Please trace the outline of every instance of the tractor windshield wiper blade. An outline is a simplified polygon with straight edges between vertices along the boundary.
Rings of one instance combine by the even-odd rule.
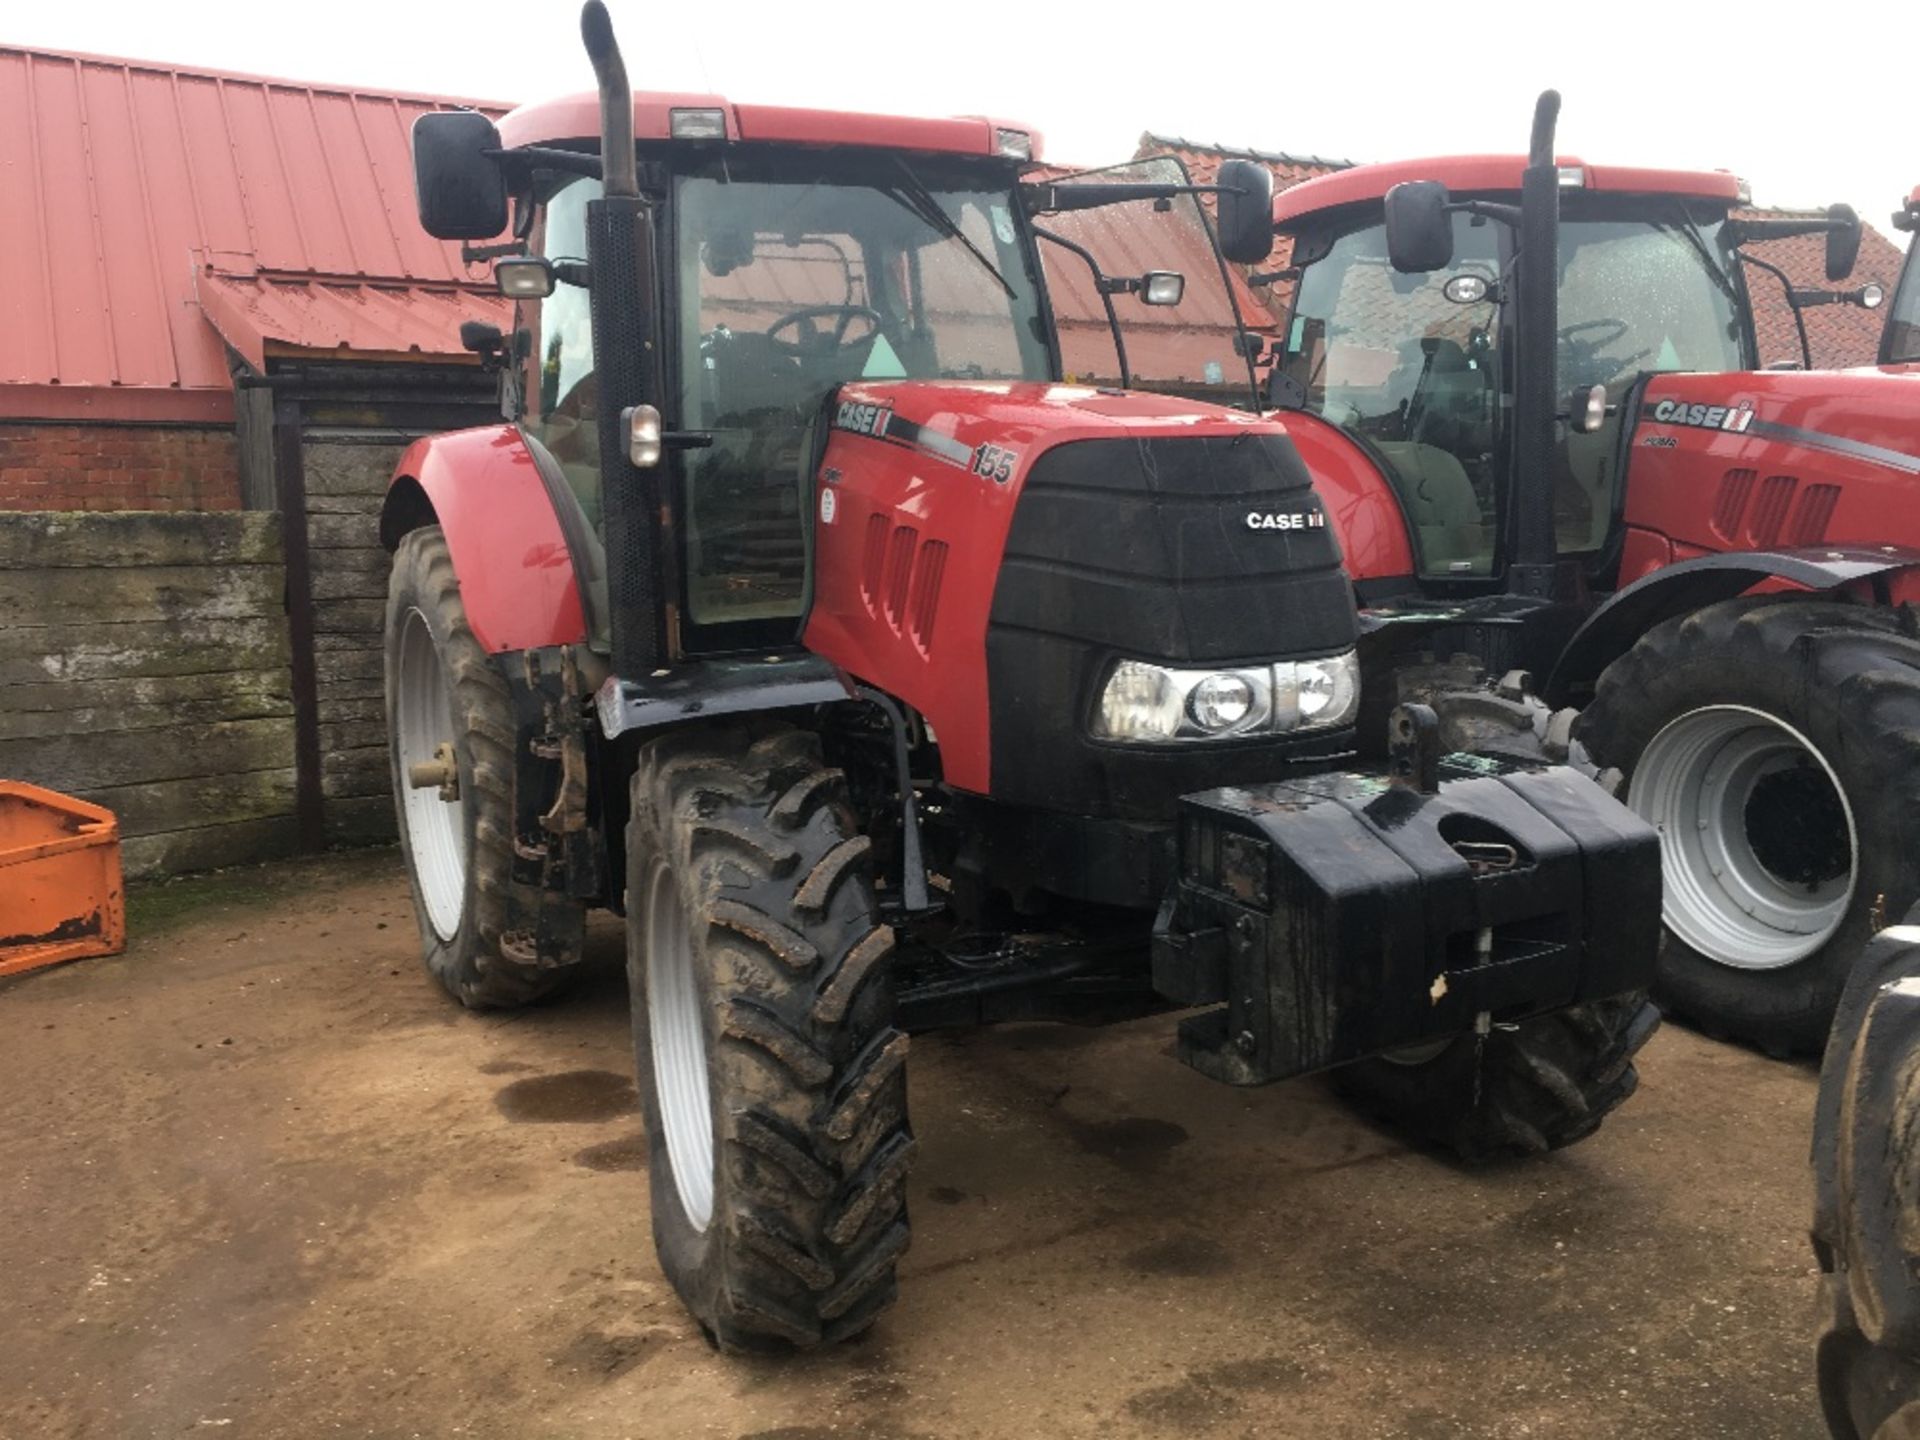
[[[1001,272],[949,214],[934,195],[902,160],[896,160],[902,176],[901,185],[881,185],[874,187],[946,237],[958,240],[972,257],[990,274],[1009,298],[1016,298],[1016,292]]]
[[[1698,226],[1691,216],[1686,216],[1678,226],[1674,226],[1688,241],[1696,251],[1711,276],[1722,291],[1738,307],[1739,298],[1735,284],[1729,275],[1719,265]],[[1661,228],[1669,228],[1664,222],[1654,222]]]

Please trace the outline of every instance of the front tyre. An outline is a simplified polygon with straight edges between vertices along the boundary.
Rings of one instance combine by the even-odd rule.
[[[392,780],[402,849],[408,868],[426,969],[453,997],[472,1008],[513,1007],[539,999],[570,976],[580,955],[585,910],[570,898],[515,885],[512,876],[515,724],[507,681],[480,646],[469,625],[447,546],[439,527],[425,527],[406,534],[393,556],[385,625],[385,690]],[[523,931],[513,925],[511,903],[517,899],[540,923]],[[431,770],[442,783],[416,784]]]
[[[894,1268],[909,1239],[903,1188],[914,1145],[907,1122],[904,1064],[908,1038],[893,1027],[892,932],[877,921],[868,840],[857,831],[841,772],[825,766],[812,735],[764,727],[674,733],[644,745],[633,781],[628,843],[628,967],[638,1074],[648,1138],[653,1230],[662,1269],[704,1331],[723,1350],[805,1348],[868,1328],[895,1296]]]
[[[1606,671],[1577,731],[1598,762],[1626,772],[1628,804],[1661,832],[1665,930],[1654,994],[1664,1008],[1777,1054],[1818,1050],[1854,960],[1888,914],[1903,914],[1920,890],[1920,647],[1895,611],[1772,594],[1723,602],[1657,626]]]
[[[1361,1061],[1330,1072],[1334,1088],[1363,1111],[1469,1164],[1540,1154],[1584,1140],[1637,1089],[1638,1076],[1632,1059],[1658,1026],[1660,1013],[1638,993],[1572,1007],[1439,1044]]]

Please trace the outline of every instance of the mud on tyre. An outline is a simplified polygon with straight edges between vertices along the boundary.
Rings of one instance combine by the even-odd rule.
[[[823,764],[815,737],[786,728],[761,727],[670,734],[643,747],[634,779],[628,841],[628,959],[635,1044],[648,1139],[654,1236],[663,1270],[711,1340],[728,1350],[805,1347],[866,1329],[895,1296],[894,1268],[909,1239],[903,1187],[914,1146],[907,1122],[904,1064],[908,1038],[893,1027],[892,931],[876,919],[868,840],[856,830],[842,773]]]
[[[385,690],[391,773],[401,845],[407,865],[426,968],[451,995],[473,1008],[518,1006],[543,997],[572,976],[583,951],[584,908],[570,898],[513,882],[514,750],[516,732],[508,683],[472,633],[442,531],[433,525],[408,532],[393,554],[385,621]],[[451,796],[410,784],[411,767],[445,756],[449,745],[455,770]],[[523,916],[539,915],[545,953],[537,953],[531,928],[522,932],[511,924],[516,901]]]
[[[1576,732],[1598,762],[1626,772],[1628,804],[1662,831],[1665,928],[1654,996],[1665,1009],[1775,1053],[1817,1051],[1854,958],[1888,915],[1903,914],[1920,889],[1920,646],[1908,613],[1824,599],[1774,595],[1726,601],[1657,626],[1605,672]]]

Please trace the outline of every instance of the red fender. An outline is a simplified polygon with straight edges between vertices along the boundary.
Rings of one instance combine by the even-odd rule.
[[[523,437],[513,425],[497,425],[425,437],[412,444],[400,458],[381,512],[381,543],[392,551],[406,532],[423,524],[439,524],[446,538],[470,624],[484,651],[498,653],[586,641],[585,613],[578,580],[553,503]]]

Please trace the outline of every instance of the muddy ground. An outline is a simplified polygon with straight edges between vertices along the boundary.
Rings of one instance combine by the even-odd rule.
[[[1351,1116],[1314,1082],[1240,1093],[1211,1085],[1167,1058],[1164,1019],[1093,1031],[1039,1024],[915,1041],[910,1084],[920,1149],[901,1302],[862,1343],[788,1363],[724,1359],[707,1349],[654,1268],[615,929],[599,937],[606,967],[576,995],[524,1014],[476,1017],[447,1003],[421,973],[397,857],[374,853],[237,873],[139,898],[131,951],[0,984],[0,1437],[730,1437],[801,1440],[987,1436],[1634,1437],[1807,1437],[1822,1434],[1809,1386],[1814,1284],[1805,1233],[1812,1074],[1669,1027],[1644,1052],[1642,1092],[1591,1141],[1546,1162],[1459,1172]]]

